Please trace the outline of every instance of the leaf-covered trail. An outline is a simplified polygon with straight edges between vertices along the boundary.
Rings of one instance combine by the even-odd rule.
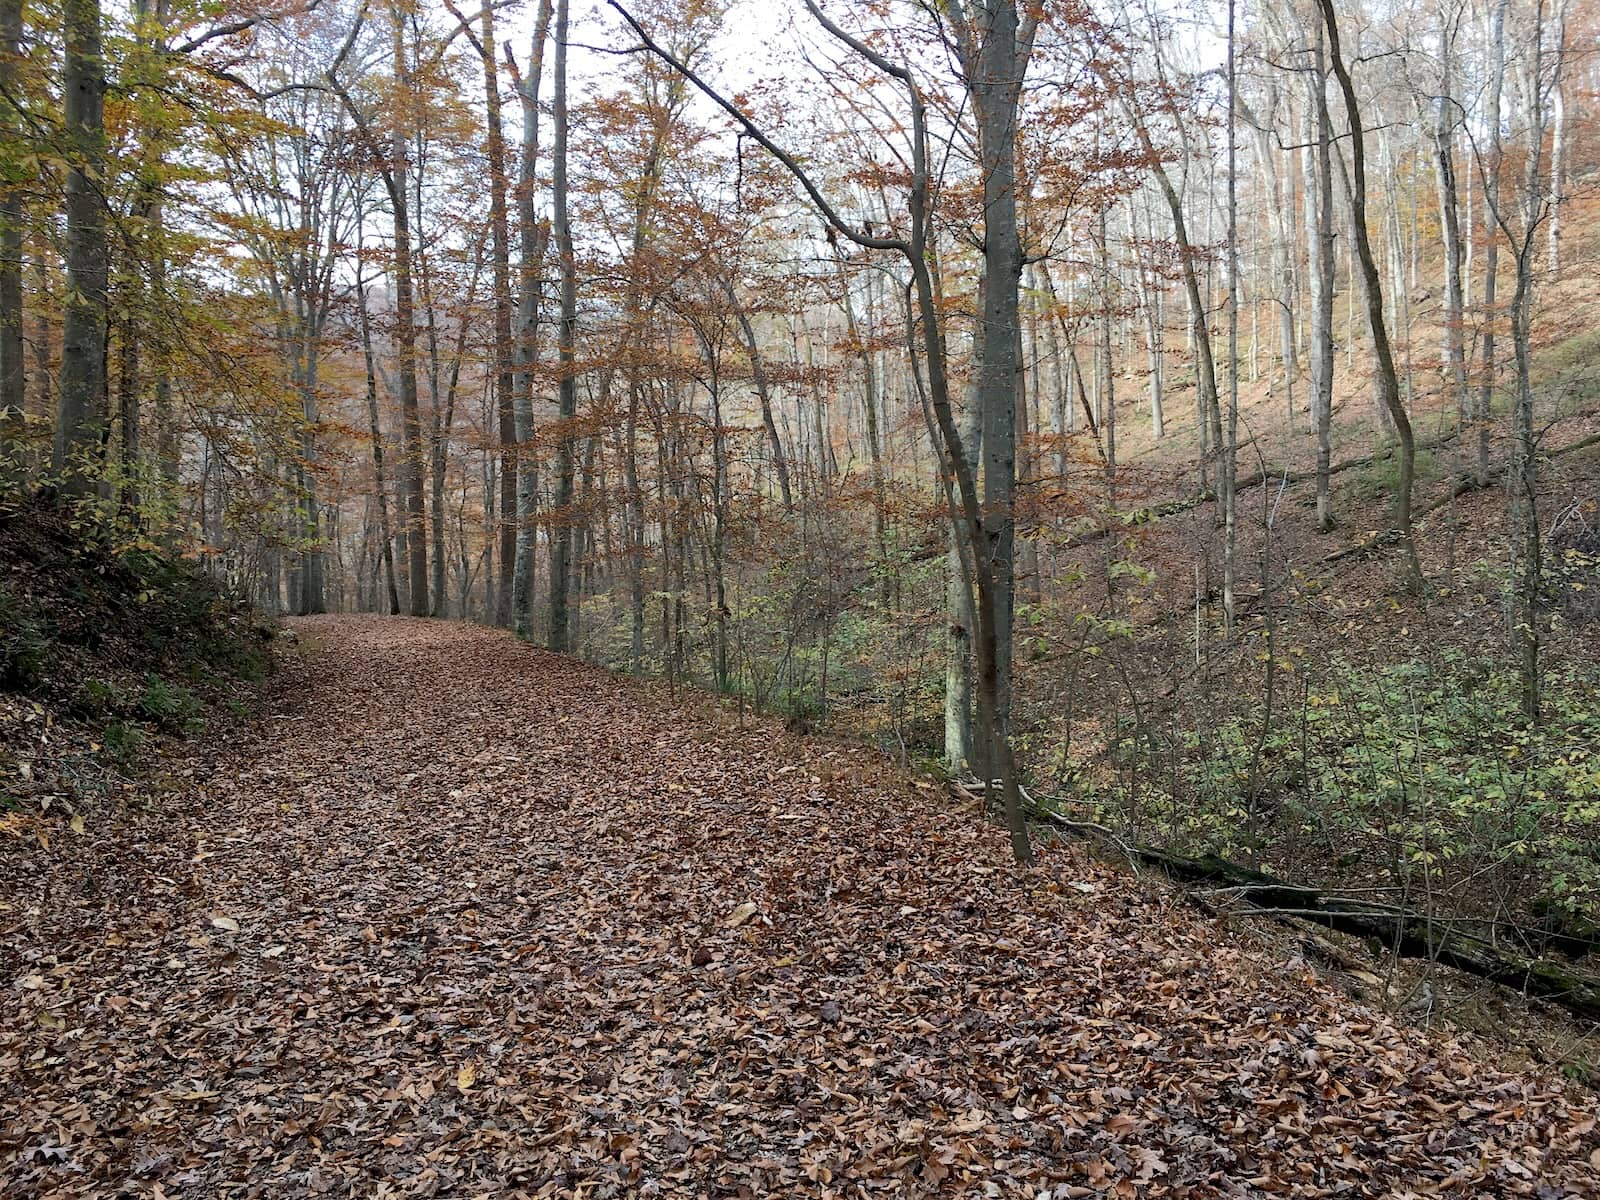
[[[1548,1080],[1500,1075],[1232,945],[1225,933],[1063,847],[1026,875],[1007,864],[1005,838],[861,752],[786,739],[764,722],[743,728],[702,700],[684,702],[463,624],[326,617],[299,625],[310,652],[290,658],[273,687],[273,715],[175,768],[147,810],[45,849],[0,844],[0,1195],[21,1196],[1210,1196],[1597,1195],[1600,1163],[1592,1120]]]

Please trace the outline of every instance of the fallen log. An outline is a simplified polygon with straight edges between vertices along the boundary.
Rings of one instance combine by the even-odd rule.
[[[1261,916],[1282,916],[1374,941],[1401,957],[1431,961],[1554,1003],[1588,1019],[1600,1018],[1600,981],[1552,959],[1519,954],[1466,930],[1457,923],[1385,906],[1379,906],[1292,883],[1216,856],[1190,859],[1136,846],[1144,865],[1156,867],[1182,883],[1227,884],[1230,894]]]
[[[1590,1020],[1600,1019],[1600,980],[1550,958],[1521,954],[1473,931],[1466,922],[1437,918],[1398,907],[1354,899],[1289,881],[1215,855],[1190,858],[1123,839],[1104,826],[1066,818],[1024,793],[1030,818],[1052,829],[1104,845],[1126,858],[1131,866],[1157,869],[1180,885],[1221,885],[1253,915],[1301,921],[1372,941],[1402,958],[1431,961],[1551,1003]],[[982,803],[983,783],[970,781],[956,786],[958,795]]]
[[[1463,496],[1494,486],[1504,479],[1499,471],[1491,473],[1487,480],[1480,480],[1471,475],[1459,475],[1447,492],[1424,505],[1415,514],[1415,520],[1420,520],[1449,505]],[[1400,540],[1400,530],[1387,529],[1334,551],[1317,560],[1318,565],[1328,565],[1345,560],[1366,558]],[[1600,443],[1600,434],[1595,434],[1549,451],[1544,455],[1550,460]]]

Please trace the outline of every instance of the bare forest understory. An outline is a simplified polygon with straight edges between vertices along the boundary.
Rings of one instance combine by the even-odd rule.
[[[1595,1196],[1600,1162],[1594,1117],[1553,1078],[1491,1070],[1456,1045],[1363,1007],[1182,904],[1062,843],[1044,846],[1039,870],[1013,866],[1005,835],[868,751],[783,736],[769,722],[740,720],[702,695],[619,678],[467,624],[340,617],[305,619],[260,718],[167,760],[122,815],[46,845],[15,842],[0,863],[0,1192],[7,1196],[1237,1196]]]

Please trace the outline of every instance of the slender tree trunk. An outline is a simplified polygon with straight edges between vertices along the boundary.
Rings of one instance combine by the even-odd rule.
[[[52,465],[63,498],[72,499],[90,494],[98,486],[106,417],[105,362],[107,329],[108,252],[102,187],[107,174],[104,123],[105,80],[101,44],[101,15],[98,0],[64,0],[62,13],[65,47],[63,83],[65,133],[70,156],[66,187],[67,292],[63,333],[63,349]]]
[[[948,628],[944,704],[944,762],[951,771],[971,770],[976,762],[973,736],[972,645],[976,621],[971,589],[965,581],[962,569],[962,548],[956,541],[964,534],[960,523],[952,523],[946,563]],[[963,414],[961,432],[967,472],[977,476],[982,434],[979,405],[972,403]]]
[[[23,219],[23,189],[19,186],[0,187],[0,489],[22,480],[24,469],[22,436],[25,414],[25,383],[22,284]],[[15,62],[21,48],[22,26],[22,0],[0,0],[0,104],[9,104],[17,89]],[[7,117],[0,126],[7,134],[14,132],[15,122]]]
[[[1106,204],[1102,202],[1098,208],[1095,239],[1099,262],[1099,289],[1101,303],[1098,317],[1100,332],[1096,367],[1100,402],[1100,434],[1108,487],[1107,506],[1114,509],[1115,500],[1111,490],[1114,483],[1116,464],[1116,393],[1113,352],[1113,288],[1116,283],[1109,253]]]
[[[155,426],[157,468],[166,492],[165,503],[177,507],[180,499],[177,494],[180,472],[181,445],[172,400],[172,379],[163,353],[162,360],[156,366],[152,388],[153,414]],[[168,265],[167,260],[163,202],[159,192],[151,197],[148,209],[148,219],[157,250],[150,264],[150,287],[159,304],[165,304]]]
[[[388,505],[384,444],[377,397],[377,378],[368,310],[366,287],[360,273],[360,237],[358,232],[356,285],[360,334],[366,375],[365,390],[374,470],[374,484],[381,537],[381,557],[387,591],[388,613],[398,615],[401,610]]]
[[[1459,195],[1454,164],[1454,144],[1457,121],[1454,93],[1453,53],[1456,30],[1455,25],[1446,25],[1444,18],[1440,32],[1440,95],[1437,100],[1433,128],[1433,145],[1441,221],[1445,274],[1443,355],[1456,405],[1458,428],[1464,433],[1471,418],[1464,345],[1464,318],[1462,288],[1462,244],[1459,210]]]
[[[1239,393],[1238,355],[1239,351],[1239,264],[1237,230],[1237,137],[1236,0],[1227,0],[1227,85],[1229,98],[1227,124],[1227,238],[1228,316],[1228,401],[1224,451],[1220,459],[1218,479],[1223,508],[1224,544],[1223,608],[1225,626],[1229,637],[1233,636],[1236,622],[1235,599],[1237,544],[1237,499],[1234,484],[1237,466]]]
[[[1537,437],[1534,426],[1534,395],[1531,377],[1531,330],[1534,280],[1539,225],[1548,212],[1542,186],[1545,115],[1543,92],[1542,3],[1536,6],[1530,25],[1529,45],[1525,58],[1525,91],[1528,110],[1526,161],[1522,191],[1522,228],[1515,242],[1516,282],[1510,315],[1517,374],[1512,481],[1512,528],[1516,538],[1514,591],[1516,598],[1512,640],[1518,658],[1522,713],[1530,723],[1538,723],[1541,713],[1539,594],[1542,571],[1542,545],[1537,500]],[[1509,240],[1512,232],[1496,214]]]
[[[171,380],[161,339],[155,340],[149,393],[153,401],[156,446],[155,455],[157,475],[161,483],[159,509],[168,520],[176,519],[178,469],[178,449],[171,402]],[[134,210],[142,225],[149,286],[149,301],[140,308],[161,311],[170,302],[166,294],[168,255],[163,197],[160,186],[142,174],[137,186]],[[169,0],[134,0],[135,34],[144,50],[155,57],[167,53],[166,30]],[[165,158],[168,138],[159,126],[144,125],[140,131],[146,158],[157,165]],[[320,571],[315,582],[320,587]]]
[[[637,431],[642,388],[635,380],[630,384],[623,464],[627,497],[626,509],[628,522],[628,562],[630,613],[630,672],[637,676],[643,673],[645,609],[644,570],[645,542],[645,518],[643,496],[638,466]]]
[[[1541,711],[1538,608],[1542,561],[1541,533],[1537,505],[1537,439],[1534,427],[1534,400],[1531,379],[1531,322],[1533,234],[1531,228],[1519,255],[1518,276],[1512,307],[1512,332],[1518,384],[1514,417],[1513,476],[1511,483],[1513,527],[1517,538],[1515,591],[1516,599],[1512,639],[1519,665],[1521,709],[1528,722],[1538,723]]]
[[[1361,112],[1349,71],[1342,57],[1334,0],[1318,0],[1327,30],[1330,65],[1342,91],[1350,127],[1352,165],[1351,174],[1351,212],[1355,249],[1366,283],[1366,306],[1376,361],[1375,382],[1383,409],[1390,415],[1399,446],[1399,474],[1395,496],[1395,516],[1406,560],[1406,583],[1409,590],[1421,591],[1423,579],[1413,531],[1412,507],[1415,449],[1412,427],[1400,398],[1398,378],[1385,321],[1382,286],[1367,229],[1365,150]]]
[[[1190,332],[1196,359],[1199,404],[1202,416],[1201,425],[1203,459],[1221,454],[1223,446],[1222,418],[1213,351],[1197,263],[1197,253],[1191,244],[1182,201],[1155,147],[1144,119],[1130,100],[1125,106],[1155,179],[1167,203],[1177,242],[1190,319]]]
[[[496,590],[495,623],[508,628],[515,624],[514,598],[517,528],[512,519],[517,514],[517,438],[513,382],[512,312],[506,158],[497,65],[493,5],[485,4],[481,14],[481,38],[478,45],[484,77],[486,111],[489,214],[492,248],[495,410],[500,451],[500,498],[499,571]]]
[[[876,403],[877,375],[873,354],[866,342],[856,316],[842,252],[836,252],[835,260],[848,336],[862,367],[862,389],[864,424],[867,439],[873,491],[873,526],[880,570],[887,563],[886,500],[881,445]],[[880,581],[887,584],[886,578]]]
[[[1326,96],[1327,78],[1323,27],[1319,20],[1315,30],[1314,72],[1310,79],[1315,114],[1316,148],[1314,175],[1316,197],[1314,229],[1308,221],[1310,236],[1310,264],[1314,293],[1311,358],[1313,381],[1312,413],[1316,444],[1316,506],[1318,529],[1325,533],[1333,530],[1330,477],[1331,459],[1331,417],[1335,352],[1333,334],[1335,275],[1336,267],[1333,218],[1332,134]]]
[[[774,471],[778,479],[782,500],[786,510],[792,510],[794,505],[789,470],[776,424],[765,362],[753,325],[745,308],[739,304],[731,277],[725,281],[728,298],[734,309],[751,367],[752,379],[761,408],[763,424],[768,437]]]
[[[563,653],[572,651],[569,600],[573,535],[574,458],[572,425],[577,415],[577,395],[575,370],[576,282],[572,234],[568,209],[568,128],[567,61],[568,0],[556,0],[555,21],[553,192],[554,228],[561,273],[558,342],[559,380],[558,405],[561,427],[557,439],[557,480],[553,519],[550,582],[550,616],[548,646]]]
[[[540,136],[539,98],[545,46],[552,14],[552,0],[540,0],[526,77],[516,80],[522,115],[522,139],[517,196],[520,260],[515,356],[517,369],[513,399],[513,432],[517,443],[515,511],[516,515],[512,601],[512,626],[520,637],[530,636],[537,551],[537,529],[535,523],[538,489],[537,461],[529,451],[534,434],[533,405],[533,367],[538,358],[538,331],[543,293],[543,267],[550,235],[549,223],[539,222],[536,215],[537,181],[536,175]]]
[[[1136,278],[1139,288],[1139,306],[1144,318],[1147,359],[1150,375],[1151,433],[1154,438],[1161,439],[1165,433],[1163,398],[1163,332],[1161,326],[1160,288],[1152,279],[1143,252],[1137,249],[1138,234],[1136,209],[1131,199],[1128,208],[1128,223],[1130,242],[1135,248]]]
[[[317,429],[319,421],[318,386],[322,318],[314,300],[308,296],[303,306],[301,344],[298,351],[298,364],[301,417],[299,460],[295,465],[297,485],[294,507],[297,537],[302,543],[295,566],[299,584],[295,611],[301,615],[326,612],[324,556],[320,526],[316,468],[318,456]]]
[[[1564,204],[1564,180],[1568,139],[1565,77],[1568,0],[1556,0],[1556,18],[1554,22],[1553,76],[1550,87],[1552,109],[1551,122],[1553,126],[1551,159],[1547,269],[1553,274],[1558,270],[1560,263],[1561,220]]]
[[[408,197],[409,173],[405,125],[398,122],[392,136],[391,161],[385,176],[392,208],[397,328],[404,453],[400,475],[404,512],[404,529],[408,555],[409,613],[419,617],[430,615],[423,475],[423,445],[417,382],[415,296]],[[410,78],[404,42],[404,15],[399,4],[390,6],[393,64],[396,79],[408,89]]]
[[[1500,182],[1502,154],[1501,115],[1505,70],[1505,22],[1508,0],[1494,0],[1490,34],[1490,59],[1484,121],[1486,143],[1483,165],[1483,184],[1487,228],[1484,256],[1483,321],[1481,372],[1477,400],[1477,483],[1486,487],[1490,478],[1489,449],[1493,399],[1496,383],[1496,314],[1499,234],[1493,224],[1500,209]]]
[[[139,298],[132,293],[133,283],[124,276],[119,281],[129,292],[120,299],[130,313],[117,324],[120,335],[116,340],[117,378],[117,432],[119,445],[120,505],[125,513],[132,514],[137,510],[139,500],[136,484],[140,453],[141,345],[137,320],[130,314],[138,308]]]

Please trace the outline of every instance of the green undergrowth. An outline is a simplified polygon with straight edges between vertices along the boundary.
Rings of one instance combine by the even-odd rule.
[[[1294,685],[1272,712],[1250,703],[1209,727],[1164,737],[1129,727],[1110,756],[1118,767],[1088,789],[1105,819],[1140,825],[1150,839],[1178,849],[1264,861],[1329,886],[1368,888],[1418,907],[1502,920],[1512,929],[1546,941],[1600,922],[1600,679],[1578,666],[1547,673],[1540,723],[1523,719],[1516,672],[1481,658],[1451,652],[1434,659],[1377,666],[1336,660]]]
[[[1594,365],[1600,353],[1600,331],[1591,330],[1566,339],[1539,350],[1533,357],[1533,383],[1545,398],[1562,403],[1564,407],[1587,407],[1600,398],[1600,373],[1595,372]]]

